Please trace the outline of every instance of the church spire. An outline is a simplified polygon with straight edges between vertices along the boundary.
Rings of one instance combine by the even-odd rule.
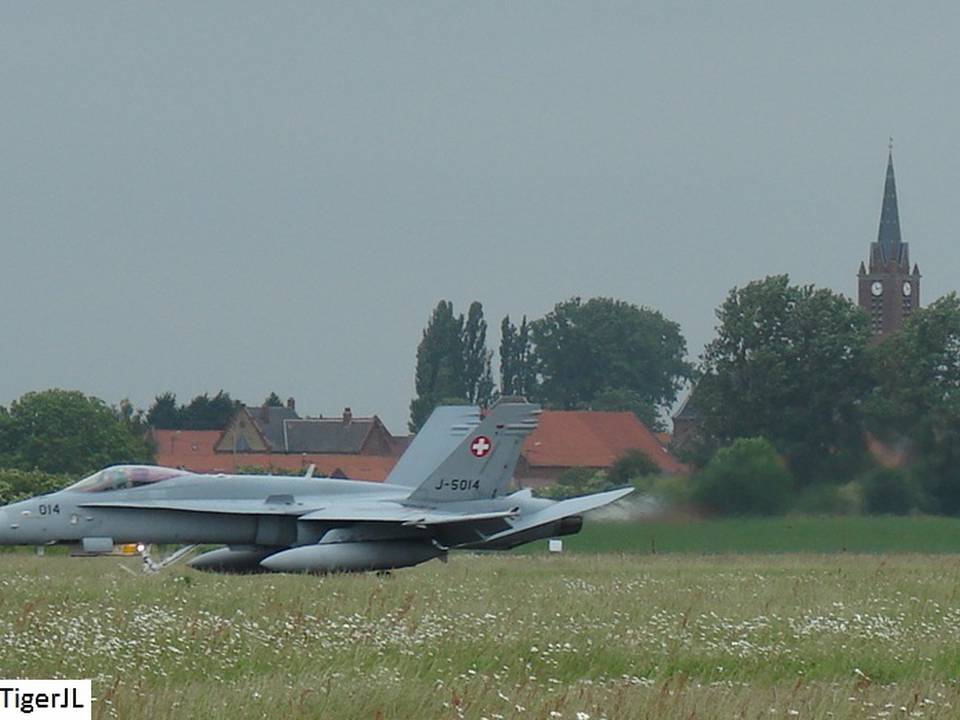
[[[889,259],[898,257],[897,246],[901,245],[901,237],[895,179],[892,155],[892,138],[889,149],[884,192],[878,236],[878,240],[885,258]]]

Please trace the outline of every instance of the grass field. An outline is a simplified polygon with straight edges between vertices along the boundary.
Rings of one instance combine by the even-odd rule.
[[[205,575],[180,567],[156,576],[131,575],[119,565],[136,568],[137,560],[46,558],[12,553],[0,556],[0,677],[93,677],[96,717],[137,720],[173,718],[538,718],[954,718],[960,716],[960,556],[946,555],[591,555],[455,555],[448,564],[433,562],[383,578],[373,575],[314,577],[268,575],[247,577]]]

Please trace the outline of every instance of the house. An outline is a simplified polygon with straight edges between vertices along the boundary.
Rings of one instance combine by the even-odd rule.
[[[296,412],[292,398],[285,407],[263,406],[256,408],[241,406],[230,421],[215,445],[215,452],[296,453],[315,453],[381,455],[395,455],[402,445],[389,432],[377,416],[366,418],[354,417],[350,408],[346,408],[340,418],[301,418]]]
[[[409,442],[409,438],[393,437],[378,417],[354,417],[349,406],[339,418],[301,418],[296,411],[294,401],[289,399],[286,406],[239,407],[224,430],[200,431],[151,429],[151,437],[157,448],[157,464],[207,473],[230,473],[257,468],[269,471],[306,471],[312,463],[318,476],[383,481]]]
[[[219,431],[155,430],[150,433],[157,449],[157,464],[170,467],[179,467],[202,473],[231,473],[257,468],[267,471],[290,471],[305,472],[311,464],[315,466],[315,475],[320,476],[383,482],[398,459],[397,455],[384,456],[378,455],[326,453],[217,452],[216,447],[223,433]]]
[[[553,484],[563,471],[576,467],[587,467],[599,470],[608,469],[627,451],[641,450],[666,474],[685,473],[686,467],[672,456],[650,431],[632,412],[563,411],[542,411],[537,429],[525,439],[516,473],[520,486],[543,486]]]
[[[313,463],[317,476],[380,481],[384,480],[409,442],[409,438],[392,438],[378,418],[353,418],[348,408],[340,418],[301,418],[288,408],[241,408],[224,431],[151,430],[159,464],[209,473],[230,473],[252,468],[268,470],[305,471]],[[648,429],[631,412],[543,411],[537,429],[525,439],[515,475],[522,487],[551,485],[565,470],[575,467],[607,469],[627,451],[642,450],[666,474],[682,473],[687,469],[672,456]]]

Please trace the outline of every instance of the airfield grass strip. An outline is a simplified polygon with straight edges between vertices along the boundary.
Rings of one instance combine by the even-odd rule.
[[[137,559],[38,557],[23,554],[0,556],[0,677],[92,677],[98,718],[408,718],[556,718],[905,717],[950,718],[960,716],[960,555],[674,555],[454,556],[448,564],[433,562],[383,578],[371,575],[317,577],[265,575],[247,577],[206,575],[181,567],[156,576],[130,575]]]

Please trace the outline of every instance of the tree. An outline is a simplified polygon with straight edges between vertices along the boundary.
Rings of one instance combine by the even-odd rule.
[[[549,407],[568,409],[591,403],[602,391],[612,388],[632,391],[643,401],[657,407],[667,407],[673,403],[682,384],[691,376],[692,368],[685,358],[686,344],[678,325],[656,311],[609,298],[594,298],[584,302],[576,297],[556,305],[544,318],[532,322],[530,328],[535,368],[541,380],[535,395]]]
[[[148,462],[152,460],[150,451],[143,437],[135,434],[129,425],[119,420],[113,410],[99,399],[86,396],[79,392],[55,389],[28,393],[11,405],[7,430],[7,437],[12,449],[8,458],[12,467],[27,470],[39,470],[48,473],[84,474],[111,464]]]
[[[935,411],[944,409],[947,400],[960,394],[960,300],[954,292],[911,314],[902,328],[871,348],[870,358],[875,384],[865,403],[864,414],[869,430],[893,442],[904,438],[917,441],[922,433],[917,432]]]
[[[862,477],[861,484],[863,489],[864,509],[870,514],[883,514],[904,515],[916,508],[919,503],[919,494],[909,474],[902,470],[881,467],[873,469]]]
[[[437,404],[446,399],[459,399],[466,402],[466,391],[463,372],[463,336],[464,324],[463,317],[454,316],[452,301],[440,301],[432,313],[418,346],[415,376],[415,388],[417,396],[411,401],[409,428],[412,433],[420,428]]]
[[[189,404],[180,409],[183,429],[194,430],[219,430],[225,428],[236,411],[240,403],[233,401],[229,394],[221,389],[212,399],[206,393],[194,397]]]
[[[182,418],[176,400],[175,394],[171,392],[166,392],[156,396],[153,405],[148,409],[146,421],[149,426],[159,429],[182,429]]]
[[[951,515],[960,515],[960,397],[945,398],[943,403],[925,418],[915,432],[917,439],[915,450],[917,458],[913,471],[921,492],[926,511]]]
[[[482,303],[475,301],[470,305],[466,320],[463,324],[461,345],[463,354],[462,373],[466,400],[473,404],[488,406],[494,387],[491,366],[492,351],[487,350],[486,341],[487,324],[483,315]]]
[[[0,467],[7,467],[12,466],[15,461],[13,457],[14,448],[13,429],[13,422],[6,408],[0,405]]]
[[[144,436],[149,428],[144,410],[136,408],[128,398],[124,398],[119,402],[118,406],[114,408],[114,412],[118,420],[126,425],[135,436]]]
[[[703,418],[704,430],[722,445],[741,437],[767,437],[785,458],[796,476],[804,483],[816,480],[818,473],[839,476],[849,473],[862,457],[862,431],[857,407],[871,385],[865,357],[870,338],[866,315],[846,298],[828,290],[790,285],[788,275],[769,277],[732,290],[717,312],[719,323],[717,335],[705,348],[693,399]]]
[[[501,396],[525,396],[535,394],[536,373],[532,365],[531,348],[527,319],[524,315],[519,329],[512,324],[508,315],[504,317],[501,326],[500,363],[500,380]]]
[[[270,407],[284,407],[284,404],[280,397],[274,392],[271,392],[264,401],[263,405]]]
[[[607,389],[599,393],[589,405],[589,409],[597,411],[622,411],[631,412],[649,429],[654,432],[665,432],[666,427],[662,418],[653,404],[644,400],[634,391],[626,389]]]
[[[890,445],[906,450],[910,459],[916,458],[916,475],[923,493],[932,504],[930,509],[950,514],[960,513],[960,300],[954,292],[939,299],[927,307],[914,311],[900,330],[885,338],[871,349],[871,366],[876,385],[864,403],[865,422],[868,429]]]
[[[763,437],[737,439],[733,444],[718,451],[700,474],[694,478],[694,501],[712,511],[724,515],[771,515],[784,513],[789,506],[792,481],[789,471],[771,443]]]

